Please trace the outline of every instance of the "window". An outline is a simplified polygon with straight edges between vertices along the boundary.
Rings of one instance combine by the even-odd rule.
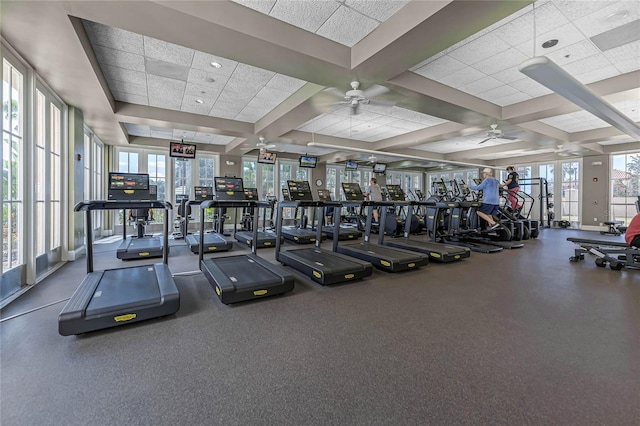
[[[610,201],[610,211],[608,220],[623,220],[627,225],[636,214],[636,207],[635,202],[639,199],[640,193],[640,154],[623,154],[611,156]]]
[[[561,162],[562,178],[561,211],[561,219],[573,222],[579,222],[579,206],[580,196],[579,198],[580,181],[579,177],[580,171],[580,163],[576,161],[574,162]]]
[[[84,200],[100,200],[106,198],[104,194],[103,169],[103,144],[89,128],[85,126],[84,133]],[[103,223],[104,211],[93,211],[92,218],[94,232],[101,230]]]
[[[177,158],[174,158],[174,177],[175,195],[187,195],[188,199],[192,198],[191,183],[191,161]]]
[[[255,161],[243,160],[243,182],[244,186],[249,187],[257,187],[257,162]]]
[[[119,154],[118,172],[131,173],[138,173],[139,168],[138,161],[138,153],[136,152],[120,151]]]
[[[3,255],[1,272],[17,266],[22,262],[22,217],[23,186],[22,173],[23,131],[24,122],[23,111],[24,88],[23,75],[8,60],[3,58],[3,82],[2,91],[3,113],[3,141],[1,153],[3,174],[2,199],[2,251]]]
[[[50,107],[50,143],[49,158],[50,174],[49,172],[50,194],[50,244],[49,249],[53,249],[59,247],[61,243],[61,168],[61,110],[51,102]]]
[[[166,200],[166,155],[162,154],[147,154],[147,168],[149,176],[149,185],[156,185],[157,189],[157,200]],[[164,210],[160,209],[153,209],[153,221],[160,223],[164,222]]]

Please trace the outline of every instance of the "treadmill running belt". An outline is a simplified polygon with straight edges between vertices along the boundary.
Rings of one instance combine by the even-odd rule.
[[[266,286],[275,282],[280,282],[280,277],[267,269],[259,266],[256,262],[245,256],[235,256],[226,258],[216,258],[215,263],[234,283],[235,287],[239,290]]]
[[[315,265],[322,266],[332,272],[333,274],[340,275],[353,272],[354,267],[357,269],[367,269],[363,266],[363,262],[358,262],[338,253],[329,252],[330,256],[323,256],[324,253],[315,248],[311,249],[294,249],[281,252],[281,256],[283,254],[290,257],[299,257],[312,267]]]
[[[112,312],[115,308],[124,310],[145,305],[160,303],[160,290],[158,285],[157,276],[152,264],[138,267],[109,270],[105,271],[101,280],[95,291],[93,296],[87,307],[86,312],[87,316],[98,315],[108,312]]]

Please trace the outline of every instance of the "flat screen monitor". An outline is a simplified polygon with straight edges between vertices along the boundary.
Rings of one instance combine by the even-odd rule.
[[[257,188],[244,188],[245,199],[248,200],[258,200],[258,193]]]
[[[245,196],[242,178],[216,177],[214,178],[215,184],[215,191],[216,199],[221,200],[244,200]]]
[[[275,164],[277,156],[277,154],[272,152],[261,152],[259,155],[258,159],[258,163],[269,164]]]
[[[292,201],[313,201],[313,197],[311,191],[309,183],[306,181],[299,181],[287,180],[287,184],[289,191],[290,196]]]
[[[122,173],[109,172],[109,190],[149,190],[149,174]]]
[[[301,156],[299,159],[299,166],[302,168],[315,168],[317,163],[317,157],[307,156]]]
[[[187,144],[179,142],[170,142],[170,157],[189,159],[195,159],[196,155],[196,145],[191,144]]]
[[[195,200],[203,201],[208,200],[212,200],[214,199],[214,195],[213,188],[211,187],[199,186],[195,186],[194,188],[195,196]]]
[[[347,171],[354,171],[358,169],[358,163],[354,161],[349,160],[346,162],[345,169]]]
[[[384,163],[375,163],[373,167],[373,173],[382,174],[384,174],[386,170],[387,165]]]

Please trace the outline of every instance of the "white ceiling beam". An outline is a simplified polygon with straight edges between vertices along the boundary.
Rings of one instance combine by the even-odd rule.
[[[395,149],[420,145],[428,143],[461,136],[468,127],[462,124],[452,122],[448,122],[415,131],[394,137],[385,139],[374,143],[375,149],[383,151],[389,149]]]

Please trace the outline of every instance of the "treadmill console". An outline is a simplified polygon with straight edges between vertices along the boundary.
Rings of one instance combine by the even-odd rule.
[[[244,188],[243,187],[243,182],[241,178],[225,177],[214,177],[215,185],[215,195],[217,200],[245,200]]]
[[[306,181],[298,181],[288,180],[287,184],[290,196],[292,201],[314,201],[313,198],[309,183]]]
[[[195,196],[195,200],[201,201],[212,200],[214,199],[213,187],[195,186],[194,188]]]
[[[149,174],[124,173],[109,172],[108,200],[150,200]]]
[[[357,183],[342,183],[342,186],[346,202],[347,201],[364,201],[364,195],[359,184]]]
[[[389,195],[390,201],[405,201],[405,197],[404,192],[400,186],[401,185],[386,185],[387,190]]]
[[[258,200],[258,193],[257,188],[244,188],[245,199],[248,200]]]
[[[330,190],[324,189],[318,189],[318,197],[319,201],[332,201],[331,197],[331,193]]]
[[[289,191],[287,188],[282,188],[282,193],[284,202],[285,201],[290,201],[291,199]]]

